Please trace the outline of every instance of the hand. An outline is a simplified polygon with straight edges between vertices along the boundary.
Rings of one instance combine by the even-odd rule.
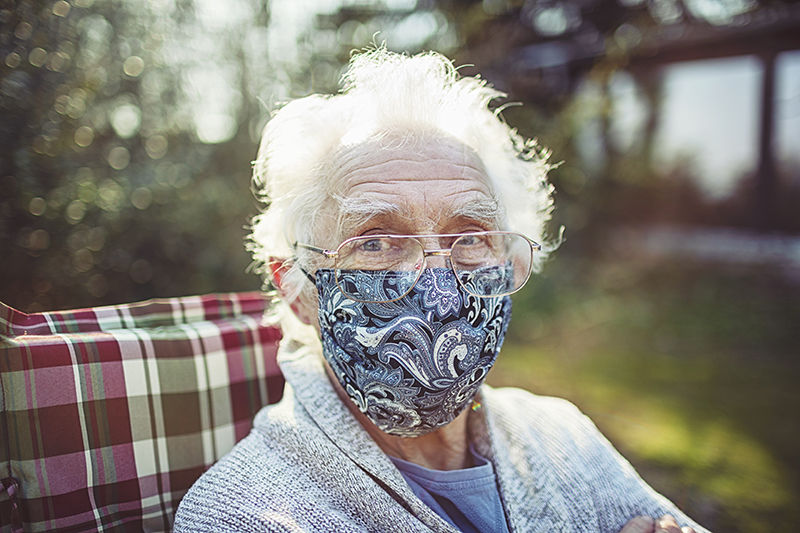
[[[620,533],[695,533],[694,529],[688,526],[681,528],[676,521],[671,515],[666,515],[656,520],[648,516],[639,516],[632,519],[623,527]]]

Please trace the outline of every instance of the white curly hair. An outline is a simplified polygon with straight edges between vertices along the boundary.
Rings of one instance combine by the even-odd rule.
[[[340,177],[336,171],[336,155],[342,148],[372,140],[388,138],[412,139],[433,134],[454,139],[470,148],[481,160],[502,215],[501,228],[519,232],[544,245],[544,251],[537,255],[534,269],[538,270],[553,245],[546,242],[545,226],[552,212],[552,188],[546,180],[549,154],[508,126],[496,110],[490,108],[491,101],[506,96],[477,77],[461,77],[450,60],[438,53],[431,52],[410,56],[391,52],[382,47],[353,55],[343,81],[343,88],[338,95],[313,95],[292,101],[276,111],[265,127],[254,168],[254,190],[267,207],[254,218],[248,248],[253,254],[257,272],[264,276],[268,288],[274,261],[287,259],[280,291],[273,291],[274,300],[270,319],[281,324],[285,340],[319,344],[317,330],[295,318],[289,307],[298,297],[307,303],[314,303],[315,288],[300,269],[293,246],[296,241],[318,245],[325,236],[330,237],[330,221],[324,217],[325,207],[338,200],[334,195]]]

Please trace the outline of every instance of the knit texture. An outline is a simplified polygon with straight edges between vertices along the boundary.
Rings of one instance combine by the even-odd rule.
[[[181,502],[175,521],[175,531],[343,532],[358,531],[393,532],[453,532],[457,531],[417,498],[389,458],[379,449],[337,396],[324,371],[321,357],[305,348],[280,351],[279,362],[288,383],[281,403],[262,409],[255,419],[253,431],[196,483]],[[494,389],[483,385],[480,398],[483,408],[470,413],[469,430],[475,449],[494,464],[510,532],[616,533],[632,516],[673,514],[681,525],[692,525],[698,533],[707,532],[644,482],[585,416],[565,400],[536,396],[518,389]]]

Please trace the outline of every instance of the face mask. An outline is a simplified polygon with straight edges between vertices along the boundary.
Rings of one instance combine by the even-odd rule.
[[[511,313],[511,297],[479,298],[469,294],[459,285],[452,270],[443,268],[425,269],[412,291],[401,299],[386,303],[361,303],[345,297],[337,286],[333,270],[321,269],[316,271],[316,283],[319,294],[319,315],[324,355],[342,387],[361,411],[386,433],[403,437],[414,437],[426,434],[447,424],[457,417],[471,401],[495,361],[503,341]],[[360,285],[367,279],[373,294],[391,294],[399,273],[354,271],[342,276],[358,276]]]

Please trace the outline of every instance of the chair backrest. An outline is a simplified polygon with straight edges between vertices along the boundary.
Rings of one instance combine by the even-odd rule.
[[[280,331],[261,322],[267,304],[259,292],[153,300],[142,303],[27,315],[0,304],[0,525],[1,531],[170,531],[179,500],[198,477],[249,432],[254,414],[263,406],[281,399],[283,380],[275,360]]]

